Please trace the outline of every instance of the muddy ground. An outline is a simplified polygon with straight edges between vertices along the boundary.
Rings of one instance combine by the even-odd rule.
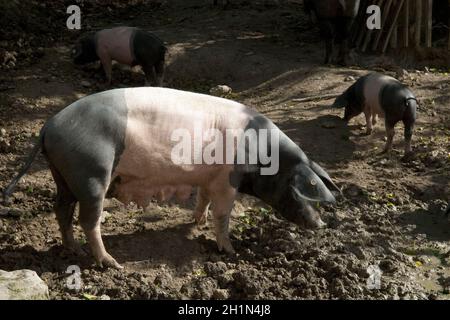
[[[282,219],[266,205],[246,196],[240,197],[233,211],[231,235],[237,254],[232,257],[217,252],[211,225],[199,228],[192,218],[193,198],[186,204],[153,204],[144,210],[112,200],[105,204],[106,215],[102,227],[106,248],[124,266],[124,270],[102,270],[95,266],[91,258],[71,256],[64,251],[52,209],[55,187],[44,159],[40,156],[30,172],[18,185],[10,208],[0,207],[0,270],[33,269],[47,282],[53,299],[171,299],[182,298],[205,299],[448,299],[450,286],[450,223],[442,213],[449,198],[450,154],[450,84],[447,69],[408,65],[404,71],[390,57],[363,56],[353,52],[353,67],[322,66],[323,52],[317,29],[312,27],[302,12],[301,5],[291,1],[280,6],[273,6],[270,1],[241,2],[224,10],[205,5],[205,1],[168,1],[129,9],[91,10],[83,18],[84,31],[115,25],[132,25],[153,31],[166,41],[169,48],[166,86],[205,93],[214,85],[225,84],[233,88],[232,98],[255,108],[273,120],[313,159],[320,163],[343,189],[345,197],[335,205],[318,208],[329,227],[318,231],[302,230]],[[81,32],[69,32],[61,25],[52,38],[44,37],[28,46],[29,55],[19,55],[15,65],[2,70],[0,85],[0,189],[4,188],[21,165],[45,120],[78,98],[105,89],[97,66],[75,67],[68,58],[71,46]],[[398,126],[394,151],[388,156],[378,154],[384,143],[383,125],[378,124],[372,137],[364,136],[363,118],[357,118],[347,127],[340,122],[341,110],[330,110],[331,99],[298,104],[291,99],[342,92],[355,78],[375,69],[400,77],[414,90],[421,102],[414,140],[415,159],[402,162],[402,126]],[[145,83],[142,71],[116,65],[113,72],[113,87],[141,86]],[[83,286],[79,292],[66,288],[66,267],[74,264],[81,266]],[[382,272],[380,289],[368,289],[369,266],[379,266]],[[76,225],[76,236],[89,252],[82,231]]]

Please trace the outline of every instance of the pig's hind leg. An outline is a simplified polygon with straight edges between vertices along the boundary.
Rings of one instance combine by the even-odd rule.
[[[395,128],[395,123],[392,123],[388,121],[386,121],[385,124],[387,139],[385,147],[382,152],[383,153],[389,153],[392,147],[393,139],[394,139],[395,131],[394,126]]]
[[[332,62],[332,58],[334,45],[334,37],[335,37],[333,29],[334,29],[333,24],[329,21],[322,21],[320,24],[320,32],[322,37],[325,41],[325,57],[324,64],[328,64]]]
[[[80,224],[85,234],[93,255],[97,263],[101,267],[113,267],[119,269],[123,268],[106,250],[103,243],[100,230],[101,216],[103,209],[103,203],[109,183],[106,172],[97,172],[96,176],[91,172],[87,181],[82,181],[77,185],[80,195],[78,196],[80,208],[79,218]],[[81,186],[83,189],[79,190]]]
[[[415,115],[411,116],[409,114],[409,116],[404,119],[403,118],[404,128],[404,137],[405,141],[404,154],[405,160],[412,156],[413,152],[412,151],[411,142],[414,128],[415,120]]]
[[[76,254],[84,254],[84,253],[74,239],[73,230],[73,216],[77,200],[58,171],[50,164],[50,169],[55,182],[57,187],[57,191],[56,200],[54,207],[55,212],[61,233],[63,246],[67,249]]]
[[[145,84],[147,86],[155,86],[156,84],[156,80],[155,69],[153,65],[149,65],[144,63],[143,65],[142,63],[142,68],[145,74],[146,79]]]

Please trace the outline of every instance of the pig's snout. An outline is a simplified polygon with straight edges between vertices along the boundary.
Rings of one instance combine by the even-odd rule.
[[[301,225],[299,225],[306,229],[321,229],[326,227],[328,225],[319,217],[312,219],[305,219]]]
[[[324,228],[326,227],[326,223],[321,219],[317,211],[316,211],[310,206],[309,206],[303,210],[298,217],[297,224],[301,227],[305,228],[306,229],[319,229]]]

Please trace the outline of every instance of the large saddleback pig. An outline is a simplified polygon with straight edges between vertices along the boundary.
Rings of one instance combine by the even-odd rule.
[[[345,108],[344,120],[347,122],[362,113],[364,113],[366,120],[366,130],[367,136],[371,134],[379,116],[385,119],[385,127],[387,134],[387,141],[383,152],[389,152],[391,148],[395,132],[394,127],[400,121],[404,123],[405,153],[406,157],[412,154],[411,142],[416,116],[417,101],[415,96],[410,89],[395,78],[377,73],[370,73],[360,78],[341,95],[334,102],[333,107],[341,108]]]
[[[66,247],[75,249],[72,222],[75,203],[79,202],[79,220],[98,264],[120,268],[115,259],[105,251],[100,232],[100,221],[104,198],[113,196],[124,203],[133,202],[145,207],[154,195],[163,200],[175,195],[181,198],[189,198],[193,187],[198,187],[197,200],[194,216],[198,223],[204,222],[211,202],[218,248],[229,253],[234,252],[228,235],[229,218],[236,195],[240,192],[256,196],[275,208],[282,216],[304,227],[319,228],[325,225],[314,208],[314,202],[335,202],[334,193],[340,192],[327,173],[316,163],[310,160],[301,149],[266,117],[239,103],[216,97],[171,89],[143,87],[110,90],[85,97],[68,106],[46,122],[40,133],[39,142],[33,150],[23,168],[4,191],[4,203],[19,180],[29,168],[39,150],[45,155],[57,188],[55,211],[62,235],[63,243]],[[272,150],[270,156],[278,161],[273,172],[263,173],[263,169],[269,169],[267,160],[237,162],[235,157],[231,162],[216,162],[207,164],[189,162],[189,157],[174,158],[174,151],[179,144],[178,134],[184,133],[205,135],[204,141],[214,141],[193,154],[198,155],[212,145],[217,147],[214,154],[219,154],[221,149],[228,154],[228,144],[216,138],[230,131],[243,134],[252,131],[261,133],[258,146],[264,150]],[[270,132],[270,140],[263,137],[263,132]],[[234,142],[231,146],[232,151],[239,151]],[[191,146],[191,139],[186,145]]]
[[[304,8],[307,14],[311,17],[316,17],[310,20],[317,20],[320,30],[322,38],[324,38],[326,46],[325,64],[332,62],[332,59],[334,43],[340,43],[340,49],[338,63],[342,64],[346,64],[347,57],[349,49],[349,44],[350,32],[354,21],[358,13],[360,5],[360,0],[304,0]]]
[[[84,64],[94,62],[100,60],[104,70],[107,82],[110,86],[112,78],[112,61],[131,66],[141,65],[145,74],[148,84],[152,82],[156,86],[162,86],[164,74],[166,48],[162,40],[153,34],[133,27],[117,27],[110,29],[105,29],[92,34],[88,34],[80,39],[72,51],[72,57],[75,64]]]

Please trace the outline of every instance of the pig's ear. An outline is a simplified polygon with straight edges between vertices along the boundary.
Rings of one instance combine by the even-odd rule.
[[[336,99],[331,107],[334,108],[343,108],[347,106],[348,104],[347,94],[345,93],[336,98]]]
[[[331,178],[326,172],[326,171],[313,161],[310,161],[309,166],[310,164],[311,169],[317,174],[328,188],[329,189],[336,192],[340,195],[342,195],[342,190],[333,182]]]
[[[333,196],[331,194],[332,199],[311,198],[305,195],[298,189],[295,186],[291,185],[289,186],[291,191],[294,198],[295,199],[298,201],[320,202],[326,201],[329,202],[335,202],[335,200]]]
[[[335,202],[335,197],[330,191],[319,176],[306,164],[302,164],[297,167],[293,183],[290,185],[291,189],[296,197],[304,200],[316,202]]]

